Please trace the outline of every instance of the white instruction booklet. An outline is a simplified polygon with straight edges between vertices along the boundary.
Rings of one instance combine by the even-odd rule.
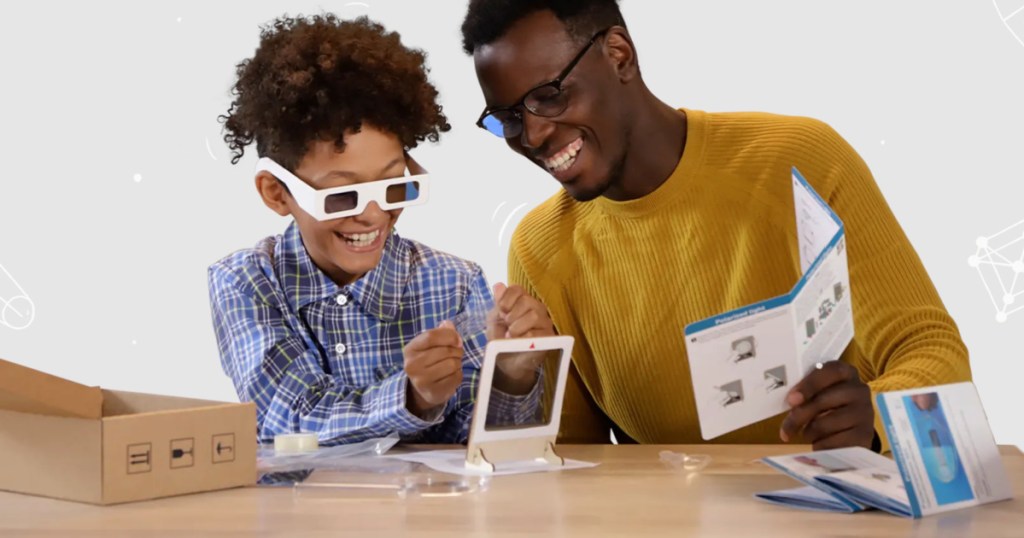
[[[969,382],[879,394],[877,399],[895,461],[864,448],[847,448],[765,458],[766,463],[805,483],[807,487],[756,494],[758,498],[779,504],[822,511],[853,512],[875,508],[901,516],[917,518],[937,513],[1012,498],[1012,489],[975,387]]]
[[[785,396],[790,388],[820,363],[838,359],[854,336],[844,231],[841,220],[807,182],[796,168],[792,168],[792,180],[802,276],[789,293],[690,324],[684,331],[702,437],[707,440],[787,411]]]

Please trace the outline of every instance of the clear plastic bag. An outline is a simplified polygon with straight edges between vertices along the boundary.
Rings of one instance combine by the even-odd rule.
[[[258,470],[261,475],[259,483],[265,486],[292,487],[294,501],[304,503],[312,502],[327,503],[350,499],[451,497],[471,494],[486,491],[490,478],[485,476],[461,476],[433,471],[423,464],[382,456],[400,441],[398,435],[394,434],[383,438],[370,439],[359,443],[320,448],[314,453],[276,455],[272,447],[261,447],[258,451]]]
[[[380,474],[371,472],[317,471],[304,480],[293,485],[293,497],[296,502],[329,502],[344,499],[394,497],[405,499],[411,498],[454,497],[479,493],[487,490],[490,480],[488,476],[464,476],[452,475],[425,470],[421,464],[406,462],[399,462],[410,467],[409,472]]]
[[[370,439],[357,443],[318,448],[315,452],[296,454],[275,454],[273,446],[261,446],[257,453],[257,469],[260,474],[287,473],[325,469],[335,469],[346,466],[350,467],[361,463],[352,458],[373,459],[384,454],[400,441],[397,433],[385,437]],[[362,461],[363,464],[369,464],[369,461]]]
[[[662,463],[671,468],[688,472],[699,472],[708,466],[711,461],[711,456],[704,454],[694,454],[678,453],[666,450],[664,450],[659,453],[659,459]]]

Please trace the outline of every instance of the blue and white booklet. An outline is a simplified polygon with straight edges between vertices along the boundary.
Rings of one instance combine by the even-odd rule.
[[[756,494],[758,498],[778,504],[813,510],[850,513],[875,508],[900,516],[917,518],[933,514],[1012,498],[1012,489],[975,387],[970,382],[878,394],[877,401],[895,459],[890,459],[864,448],[846,448],[764,458],[766,463],[805,483],[805,487]]]
[[[851,340],[854,334],[843,223],[830,207],[812,188],[796,168],[791,171],[797,236],[802,274],[789,293],[686,325],[684,334],[702,436],[706,441],[789,410],[784,400],[790,387],[809,373],[820,363],[838,359]]]

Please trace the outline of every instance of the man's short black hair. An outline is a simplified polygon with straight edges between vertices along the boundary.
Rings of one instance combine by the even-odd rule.
[[[479,47],[489,44],[502,37],[515,22],[536,11],[549,10],[564,24],[570,36],[581,43],[589,40],[596,32],[615,25],[626,27],[617,0],[470,0],[467,14],[462,25],[463,47],[466,54],[472,54]]]

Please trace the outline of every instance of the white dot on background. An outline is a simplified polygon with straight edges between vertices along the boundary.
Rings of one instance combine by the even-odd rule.
[[[987,238],[983,237],[978,237],[976,241],[976,245],[980,248],[987,248],[988,243]]]
[[[177,22],[180,22],[178,23],[182,22],[182,17],[178,17],[177,20]]]
[[[1014,301],[1014,295],[1010,294],[1006,294],[1003,296],[1003,300],[1004,304],[1008,305],[1013,303]]]
[[[1004,323],[1007,319],[1007,314],[1004,312],[998,312],[996,316],[996,320],[1000,323]]]
[[[137,341],[136,340],[132,340],[132,345],[137,345]]]
[[[970,256],[968,259],[968,265],[971,267],[978,267],[980,264],[980,260],[978,256]]]
[[[882,144],[883,146],[887,143],[886,142],[885,140],[881,140],[880,144],[881,142],[881,146]]]
[[[1012,265],[1013,270],[1017,273],[1024,273],[1024,262],[1020,261],[1015,261]]]
[[[142,175],[138,173],[137,173],[133,175],[133,178],[134,182],[138,183],[142,181]]]

